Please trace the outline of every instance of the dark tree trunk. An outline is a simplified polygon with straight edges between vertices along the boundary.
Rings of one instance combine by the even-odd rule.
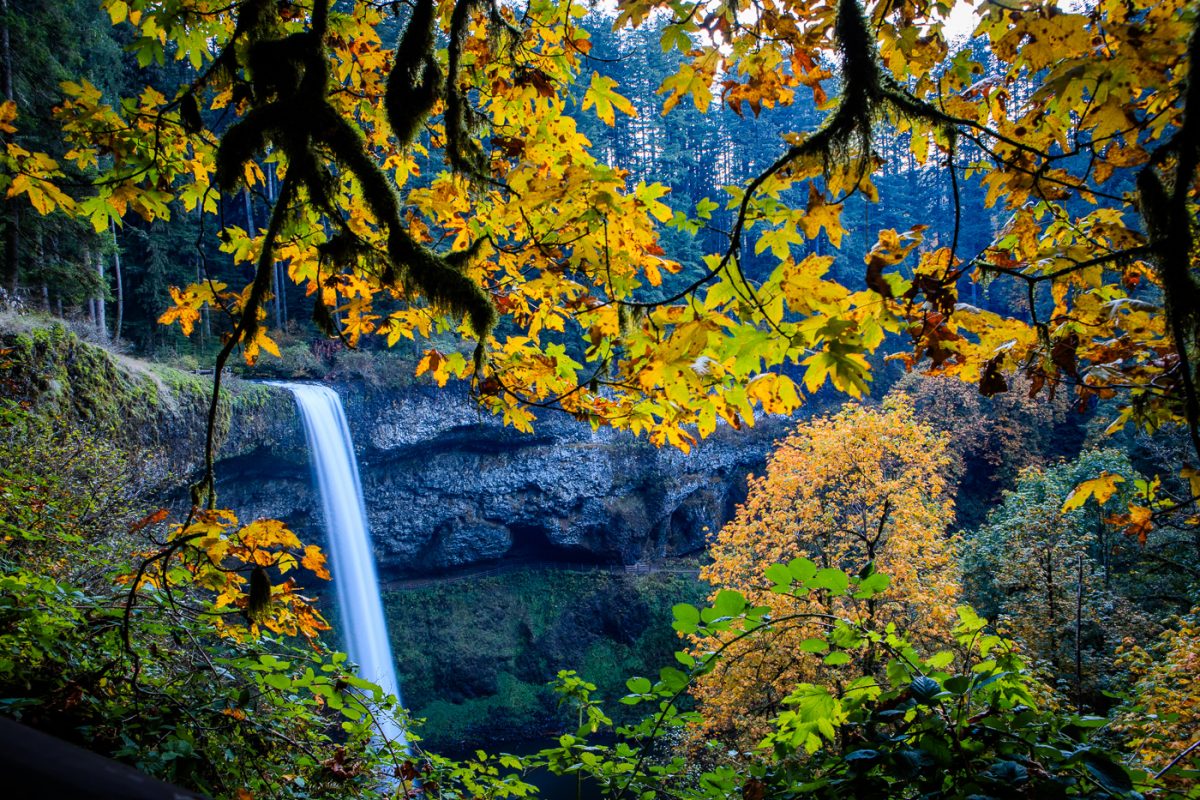
[[[19,258],[20,212],[15,201],[5,202],[5,229],[3,281],[11,293],[16,293],[19,269]],[[9,18],[9,0],[0,0],[0,67],[3,71],[2,86],[5,100],[11,101],[15,100]],[[8,137],[1,137],[0,142],[6,141]]]
[[[1076,703],[1081,705],[1082,699],[1082,643],[1081,639],[1082,631],[1083,581],[1083,553],[1077,555],[1077,587],[1076,596],[1075,639],[1075,651],[1074,655]]]

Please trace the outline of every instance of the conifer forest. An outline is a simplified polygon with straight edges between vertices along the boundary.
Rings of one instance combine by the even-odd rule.
[[[814,800],[1200,799],[1200,78],[1200,2],[1182,0],[0,0],[0,795],[16,798]]]

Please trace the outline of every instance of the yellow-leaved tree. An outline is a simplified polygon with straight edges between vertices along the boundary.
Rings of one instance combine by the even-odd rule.
[[[702,112],[723,106],[776,118],[782,135],[760,167],[685,207],[654,174],[636,183],[621,163],[605,163],[576,121],[592,112],[606,125],[639,112],[591,49],[586,3],[416,0],[410,3],[244,0],[101,0],[142,67],[172,59],[191,65],[186,80],[114,101],[84,79],[63,84],[61,159],[26,148],[24,112],[12,98],[0,105],[0,193],[40,214],[69,213],[103,233],[134,214],[151,223],[185,211],[214,222],[224,249],[254,277],[227,283],[208,273],[170,293],[173,305],[159,318],[187,334],[211,315],[223,340],[215,374],[237,350],[249,360],[277,350],[265,308],[288,281],[302,287],[318,328],[349,343],[410,340],[425,351],[416,372],[467,381],[481,405],[521,431],[532,428],[535,408],[557,408],[595,426],[613,426],[686,450],[725,423],[749,426],[760,412],[791,413],[823,385],[861,397],[873,378],[870,356],[890,337],[907,339],[904,363],[974,384],[988,397],[1008,391],[1018,373],[1034,395],[1066,388],[1082,403],[1117,399],[1110,428],[1183,426],[1200,456],[1200,261],[1194,233],[1200,186],[1200,83],[1191,79],[1200,48],[1195,1],[1098,0],[1076,9],[1051,0],[1015,2],[618,0],[616,29],[663,23],[662,47],[681,56],[657,90],[663,115],[689,103]],[[870,228],[859,280],[845,281],[853,256],[834,267],[857,198],[898,211],[910,202],[882,181],[898,164],[880,144],[890,137],[948,194],[953,213],[938,230],[902,212],[898,228]],[[243,191],[270,197],[271,215],[260,230],[226,225],[220,207]],[[721,232],[698,261],[666,250],[663,229]],[[1020,303],[976,304],[977,288],[996,279],[1017,290]],[[973,40],[956,43],[950,11],[975,6]],[[1146,493],[1137,507],[1161,510],[1195,502]],[[461,333],[468,353],[434,346],[433,334]],[[1131,507],[1126,532],[1140,537],[1154,522]],[[993,219],[973,244],[965,221]]]
[[[952,537],[946,532],[955,515],[943,473],[949,464],[945,439],[914,417],[911,407],[900,398],[889,398],[880,408],[850,403],[837,414],[808,420],[780,443],[768,461],[766,474],[751,480],[748,498],[711,545],[712,564],[700,571],[716,592],[728,588],[743,592],[750,603],[767,607],[778,624],[771,637],[716,637],[695,642],[701,652],[724,648],[725,658],[696,684],[695,694],[704,707],[707,729],[749,741],[766,732],[768,722],[797,682],[836,682],[841,666],[852,663],[845,653],[826,654],[820,615],[833,614],[882,625],[893,622],[917,643],[945,642],[955,619],[954,605],[960,589]],[[767,567],[807,558],[801,570],[871,574],[891,582],[884,594],[860,601],[833,593],[793,595],[773,592]],[[855,676],[879,667],[885,660],[868,650],[849,668]]]
[[[1195,737],[1200,725],[1200,606],[1181,618],[1147,648],[1128,640],[1117,663],[1134,678],[1133,692],[1116,719],[1115,729],[1129,739],[1128,744],[1141,763],[1158,776],[1166,774],[1171,768],[1182,765],[1190,771],[1184,775],[1174,774],[1167,779],[1170,784],[1181,788],[1194,785],[1195,771],[1200,765],[1200,745]]]

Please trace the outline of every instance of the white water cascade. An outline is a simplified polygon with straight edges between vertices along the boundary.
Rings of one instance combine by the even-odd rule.
[[[360,677],[377,684],[401,701],[372,552],[359,474],[350,433],[340,398],[332,389],[319,384],[274,383],[292,393],[301,413],[312,466],[323,508],[331,571],[339,605],[344,642],[350,659],[358,664]],[[404,732],[389,719],[380,731],[388,738],[405,744]]]

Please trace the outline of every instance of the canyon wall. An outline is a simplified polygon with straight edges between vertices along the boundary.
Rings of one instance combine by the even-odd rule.
[[[369,519],[381,569],[390,575],[420,575],[509,557],[628,564],[694,552],[703,549],[707,531],[719,529],[744,495],[747,474],[760,469],[772,440],[783,432],[778,420],[746,432],[722,430],[687,455],[608,430],[595,432],[563,415],[544,414],[533,434],[522,434],[479,412],[460,385],[442,389],[421,385],[392,390],[338,384],[356,447]],[[218,470],[221,504],[237,508],[244,517],[277,516],[311,538],[319,537],[320,509],[311,487],[303,436],[288,395],[277,395],[270,402],[274,439],[255,439],[262,421],[236,425]],[[284,431],[287,416],[293,415],[292,429]],[[239,429],[252,440],[238,441]]]

